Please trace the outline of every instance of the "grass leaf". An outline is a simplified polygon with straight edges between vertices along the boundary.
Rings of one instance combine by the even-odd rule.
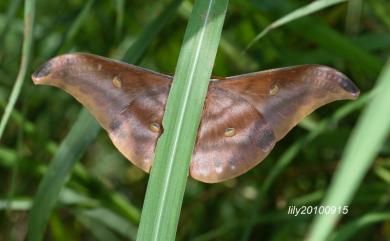
[[[351,199],[362,181],[365,174],[369,170],[370,166],[389,132],[390,128],[390,115],[383,113],[388,113],[390,101],[390,58],[383,70],[382,74],[379,78],[375,92],[375,95],[364,111],[346,148],[341,162],[338,167],[324,201],[324,205],[329,205],[341,207],[349,204]],[[329,234],[340,217],[340,215],[335,214],[331,215],[317,215],[311,227],[307,240],[310,241],[319,241],[326,240]]]
[[[390,212],[381,212],[379,213],[368,213],[345,225],[336,233],[333,236],[330,240],[333,241],[337,241],[352,240],[353,235],[357,233],[359,231],[364,227],[380,222],[386,221],[390,221]]]
[[[285,24],[318,11],[336,4],[346,1],[347,0],[317,0],[298,9],[290,13],[275,21],[268,26],[253,39],[246,47],[244,51],[245,52],[246,51],[269,32],[274,29],[284,25]]]
[[[198,128],[215,57],[217,50],[228,3],[228,0],[199,0],[195,3],[188,23],[173,82],[168,99],[166,109],[163,120],[164,132],[157,143],[156,154],[149,181],[140,223],[137,239],[139,241],[175,240],[175,236],[189,169],[189,163],[191,159]]]
[[[25,0],[24,11],[24,38],[23,42],[21,63],[17,77],[11,93],[6,107],[0,123],[0,142],[6,126],[12,111],[13,111],[16,102],[19,96],[27,71],[28,71],[32,48],[33,36],[33,31],[35,15],[35,8],[36,0]]]

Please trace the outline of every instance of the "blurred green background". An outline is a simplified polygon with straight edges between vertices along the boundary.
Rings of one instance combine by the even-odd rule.
[[[81,51],[125,60],[162,73],[174,73],[192,3],[184,0],[176,9],[168,1],[82,0],[55,1],[37,0],[31,61],[20,95],[0,142],[0,241],[26,240],[29,210],[38,187],[53,157],[78,116],[82,106],[63,91],[46,86],[34,87],[29,77],[33,70],[48,59],[62,53]],[[224,183],[209,185],[189,179],[178,229],[177,240],[302,240],[314,215],[302,215],[295,217],[286,213],[289,205],[319,205],[324,196],[364,104],[359,102],[339,101],[319,109],[286,136],[260,165],[240,177]],[[213,74],[219,76],[227,76],[292,65],[313,63],[331,66],[348,75],[360,88],[363,96],[371,91],[390,52],[390,2],[386,0],[351,1],[338,4],[292,22],[267,34],[243,54],[245,47],[271,22],[312,1],[299,0],[230,0]],[[102,131],[80,157],[59,196],[59,200],[50,216],[44,239],[57,241],[72,240],[134,240],[149,176],[129,163],[112,145],[106,133]],[[349,206],[349,213],[341,218],[332,234],[335,240],[390,240],[390,142],[387,138]],[[23,37],[23,0],[2,0],[0,4],[0,110],[4,111],[19,69]],[[138,59],[133,57],[138,47],[147,49]],[[145,41],[135,42],[144,31],[149,31]],[[150,24],[156,17],[160,26]],[[166,12],[168,18],[158,17]],[[390,115],[390,109],[382,115]],[[137,42],[137,48],[130,47]]]

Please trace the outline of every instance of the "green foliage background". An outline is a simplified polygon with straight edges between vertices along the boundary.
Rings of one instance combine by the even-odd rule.
[[[203,184],[189,178],[178,228],[177,240],[302,240],[315,215],[301,215],[296,217],[287,214],[288,205],[320,205],[362,108],[367,101],[365,94],[370,93],[390,51],[390,3],[386,0],[374,0],[345,2],[292,22],[267,34],[242,55],[244,48],[271,22],[310,2],[300,0],[230,0],[213,74],[220,77],[298,64],[313,63],[329,65],[347,74],[362,89],[362,100],[356,102],[340,101],[319,109],[283,139],[266,160],[248,173],[231,181],[213,185]],[[82,51],[137,62],[141,66],[164,73],[174,73],[192,3],[185,0],[160,31],[153,29],[156,36],[149,35],[151,42],[142,55],[142,60],[134,59],[130,47],[149,24],[165,10],[170,1],[98,1],[55,1],[37,0],[33,51],[28,75],[42,63],[54,56],[65,52]],[[117,152],[105,132],[101,132],[80,158],[59,197],[59,201],[49,219],[44,240],[134,240],[144,198],[148,176],[133,166]],[[0,240],[24,240],[26,236],[29,210],[38,186],[50,162],[78,116],[81,106],[71,97],[58,89],[34,86],[27,76],[19,97],[0,144]],[[390,141],[386,139],[349,207],[349,213],[340,219],[331,237],[337,240],[390,240]],[[4,110],[19,69],[23,34],[23,1],[5,0],[0,2],[0,109]],[[7,15],[14,4],[16,11],[7,23]],[[390,108],[381,115],[390,115]],[[354,166],[350,166],[350,171],[354,173]]]

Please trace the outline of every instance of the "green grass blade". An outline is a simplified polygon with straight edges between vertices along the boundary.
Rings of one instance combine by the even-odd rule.
[[[370,213],[366,214],[351,222],[342,227],[330,240],[333,241],[337,241],[352,240],[352,236],[365,227],[376,223],[386,221],[390,221],[390,212],[381,212],[379,213]]]
[[[170,241],[175,240],[176,230],[188,175],[189,165],[194,145],[209,81],[219,41],[228,2],[227,0],[199,0],[195,2],[187,28],[179,58],[173,83],[171,88],[163,121],[164,132],[157,144],[156,154],[149,181],[140,223],[137,239],[139,241],[155,241],[159,240]]]
[[[72,169],[74,164],[80,156],[82,152],[86,147],[96,136],[99,130],[99,126],[91,115],[84,109],[78,120],[62,143],[58,151],[50,164],[48,171],[44,177],[40,184],[30,213],[28,225],[28,241],[38,241],[42,240],[45,228],[51,211],[57,201],[61,189],[68,177]]]
[[[246,47],[244,51],[246,51],[251,47],[258,41],[268,33],[272,30],[297,19],[308,15],[314,13],[323,9],[342,2],[347,1],[345,0],[317,0],[288,14],[281,18],[275,21],[268,26],[253,39]]]
[[[11,93],[6,107],[0,123],[0,142],[8,121],[20,93],[28,69],[31,56],[32,45],[33,39],[33,30],[35,14],[35,8],[36,0],[25,0],[24,11],[24,38],[23,42],[21,63],[19,71],[14,85]]]
[[[390,130],[390,116],[388,113],[390,101],[390,60],[389,58],[378,81],[375,95],[364,111],[352,136],[347,146],[340,164],[336,172],[324,201],[324,205],[328,205],[341,206],[348,205],[355,192],[359,186],[365,174],[369,168]],[[336,214],[334,215],[320,215],[316,216],[308,236],[308,241],[319,241],[326,240],[332,229],[340,216]]]
[[[86,140],[81,139],[72,146],[69,146],[67,139],[72,140],[77,137],[94,136],[100,128],[97,122],[86,113],[84,109],[79,115],[77,120],[65,139],[60,146],[60,150],[63,150],[67,153],[63,154],[68,158],[63,159],[59,158],[59,154],[53,158],[52,163],[49,168],[48,172],[40,183],[39,190],[34,199],[34,204],[29,217],[28,237],[28,241],[38,241],[42,240],[44,230],[48,221],[49,215],[53,208],[55,203],[58,198],[58,194],[66,181],[66,178],[72,170],[77,157],[79,157],[85,150],[88,140],[89,144],[94,138]],[[168,11],[172,11],[172,9],[168,9],[151,22],[137,40],[128,51],[137,55],[134,57],[128,55],[131,60],[135,62],[139,61],[143,53],[146,49],[145,45],[148,46],[151,42],[156,33],[150,36],[150,32],[157,26],[154,23],[158,22],[162,25],[166,24],[165,20],[157,21]],[[112,196],[114,202],[115,202],[120,206],[124,207],[126,206],[120,203],[123,201],[116,196]],[[52,176],[52,173],[55,173],[55,169],[67,170],[60,174]],[[89,128],[78,128],[84,124],[82,123],[89,123]],[[46,201],[41,202],[46,198],[50,198],[52,203],[50,206]],[[48,185],[53,182],[60,185]],[[129,214],[131,217],[135,216],[132,212]],[[83,148],[78,147],[83,144]]]

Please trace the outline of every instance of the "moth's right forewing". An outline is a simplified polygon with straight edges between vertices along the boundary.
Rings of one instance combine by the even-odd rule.
[[[217,82],[217,87],[236,93],[253,105],[264,117],[273,128],[277,141],[282,138],[296,125],[305,117],[318,108],[332,101],[344,99],[355,99],[359,94],[358,88],[346,76],[334,69],[325,66],[315,65],[303,65],[298,66],[264,71],[227,78]]]

